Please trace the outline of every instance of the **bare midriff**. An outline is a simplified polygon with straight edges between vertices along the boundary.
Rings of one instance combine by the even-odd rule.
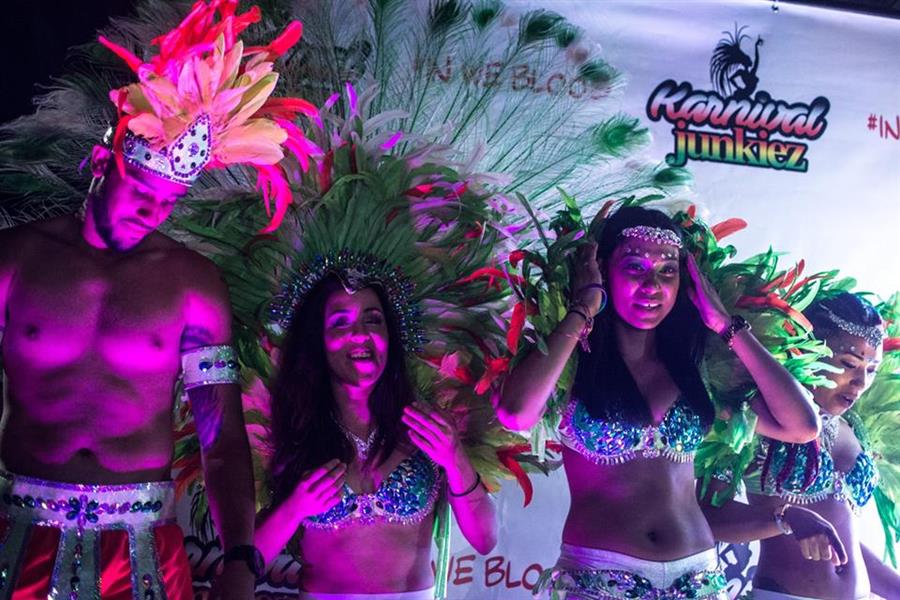
[[[848,563],[837,568],[828,560],[809,560],[803,557],[798,541],[792,536],[779,536],[760,541],[760,554],[753,587],[825,600],[842,600],[869,597],[870,586],[860,546],[860,537],[854,522],[856,518],[847,502],[829,499],[803,506],[814,511],[833,525],[848,554]],[[771,507],[773,511],[785,501],[773,496],[750,495],[748,499],[752,505],[765,505]]]
[[[612,551],[647,560],[668,561],[683,558],[714,547],[712,533],[695,497],[693,463],[678,463],[662,458],[637,458],[618,465],[596,465],[571,449],[564,448],[563,457],[571,495],[571,504],[563,532],[563,541],[569,544]]]
[[[319,530],[308,528],[304,531],[301,546],[301,553],[303,563],[301,589],[325,593],[397,593],[427,589],[434,584],[431,560],[433,517],[429,517],[416,524],[376,523],[367,525],[355,524],[335,530]]]

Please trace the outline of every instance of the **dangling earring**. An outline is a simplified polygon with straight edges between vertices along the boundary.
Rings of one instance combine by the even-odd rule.
[[[103,185],[105,180],[105,175],[100,175],[102,176],[92,178],[88,191],[81,205],[76,214],[77,218],[81,221],[84,222],[86,215],[88,200],[99,192]]]

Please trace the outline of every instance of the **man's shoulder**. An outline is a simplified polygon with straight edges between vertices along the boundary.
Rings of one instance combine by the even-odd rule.
[[[48,244],[59,243],[70,243],[79,232],[79,223],[74,215],[63,215],[58,217],[26,223],[0,230],[0,247],[9,251],[2,253],[23,257],[29,249],[39,248]]]
[[[213,261],[195,250],[178,241],[159,232],[154,232],[151,239],[153,251],[162,253],[166,264],[167,272],[182,279],[188,287],[199,289],[219,289],[223,287],[218,268]]]

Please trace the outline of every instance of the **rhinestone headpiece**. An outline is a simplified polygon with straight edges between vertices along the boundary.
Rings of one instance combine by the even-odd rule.
[[[645,241],[659,244],[672,245],[681,248],[683,243],[679,235],[671,229],[640,225],[623,229],[620,234],[621,237],[633,238]]]
[[[177,183],[190,186],[211,159],[212,139],[209,116],[201,115],[176,139],[171,144],[155,151],[147,140],[130,132],[126,132],[123,153],[125,162],[131,165]]]
[[[269,305],[270,321],[286,331],[289,327],[295,311],[308,292],[328,275],[336,275],[348,294],[373,285],[379,285],[384,291],[390,304],[389,308],[397,317],[401,334],[401,342],[406,352],[417,352],[428,342],[424,335],[420,306],[414,299],[415,285],[401,270],[372,255],[345,250],[323,256],[317,256],[311,263],[303,265],[296,275],[287,283]]]
[[[828,307],[823,305],[822,307],[829,320],[842,330],[849,334],[863,339],[874,348],[880,347],[884,336],[884,328],[880,325],[866,326],[851,322],[837,315]]]

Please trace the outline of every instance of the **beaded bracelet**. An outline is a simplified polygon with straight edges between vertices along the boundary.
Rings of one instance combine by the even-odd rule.
[[[722,339],[727,345],[730,350],[733,346],[734,338],[739,331],[745,329],[749,331],[751,327],[750,323],[740,315],[733,315],[731,318],[731,322],[729,325],[720,335]]]
[[[452,497],[463,497],[468,495],[472,493],[480,486],[482,482],[481,478],[480,473],[476,472],[476,478],[472,486],[463,492],[459,493],[455,493],[448,485],[448,494]]]
[[[603,311],[607,303],[608,295],[602,283],[591,283],[583,286],[576,291],[573,297],[577,298],[585,291],[591,289],[599,289],[601,292],[601,302],[599,307],[594,316]]]
[[[790,526],[785,519],[785,514],[790,505],[791,504],[786,503],[775,509],[774,514],[774,521],[779,530],[785,535],[792,535],[793,532]]]
[[[577,336],[569,334],[565,334],[569,337],[574,337],[578,339],[583,351],[588,353],[591,351],[588,338],[593,328],[594,320],[593,316],[589,316],[587,307],[580,303],[573,303],[568,308],[568,312],[579,315],[585,320],[585,324]]]

